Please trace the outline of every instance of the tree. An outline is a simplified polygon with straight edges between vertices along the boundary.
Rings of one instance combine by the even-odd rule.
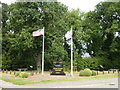
[[[64,21],[62,18],[63,16],[67,11],[67,7],[64,5],[60,3],[56,2],[46,3],[48,2],[36,2],[38,3],[30,2],[19,2],[12,4],[9,6],[9,10],[7,14],[9,14],[8,19],[7,26],[6,24],[7,30],[5,31],[4,29],[4,39],[6,38],[7,42],[9,43],[8,48],[7,50],[6,48],[6,43],[4,40],[3,44],[3,50],[6,50],[3,54],[4,55],[9,53],[8,57],[10,61],[14,62],[16,63],[8,63],[13,64],[8,66],[13,66],[13,69],[20,67],[27,67],[32,64],[31,62],[35,62],[36,59],[37,61],[37,70],[40,71],[42,47],[42,36],[38,37],[34,37],[32,36],[32,32],[41,28],[45,27],[45,54],[49,52],[50,49],[51,50],[52,43],[53,45],[55,41],[62,39],[65,32],[64,31],[65,28]],[[61,46],[59,48],[58,46],[55,52],[57,52],[60,56],[62,53],[62,52],[59,54],[60,51],[59,50]],[[6,59],[2,61],[4,62],[9,61],[5,58]],[[3,63],[3,67],[7,65]],[[23,63],[28,63],[24,65]],[[47,61],[48,60],[46,60],[45,65]],[[62,51],[65,52],[63,49]],[[61,42],[60,46],[62,44]],[[54,47],[52,47],[52,48],[56,48]],[[32,61],[30,62],[31,59]],[[45,59],[47,59],[46,57]],[[63,57],[62,59],[64,59]],[[48,68],[47,66],[46,68]],[[59,42],[60,44],[60,41]]]
[[[68,30],[70,30],[72,26],[73,33],[72,31],[73,35],[73,40],[74,46],[73,44],[74,50],[75,52],[77,49],[77,53],[81,55],[82,55],[82,47],[81,38],[80,34],[82,33],[81,27],[82,21],[83,16],[84,18],[84,13],[79,10],[80,9],[74,10],[75,9],[72,10],[67,12],[64,17],[65,20],[68,25]],[[65,44],[65,48],[68,53],[69,53],[69,58],[70,56],[70,47],[66,42]],[[67,43],[69,41],[68,39]]]
[[[117,38],[119,37],[117,35],[117,37],[115,36],[116,32],[120,32],[118,31],[120,26],[119,25],[119,8],[120,8],[119,6],[120,2],[102,2],[97,5],[96,4],[96,9],[93,11],[88,12],[86,16],[84,21],[83,22],[83,31],[89,36],[86,41],[86,38],[85,41],[86,45],[87,43],[86,47],[87,45],[86,51],[93,57],[97,56],[107,58],[109,60],[109,64],[113,65],[110,67],[116,68],[114,67],[118,68],[118,65],[116,65],[112,63],[115,59],[115,58],[113,60],[113,57],[115,57],[113,54],[113,52],[111,52],[111,50],[115,44],[113,43],[115,43]],[[116,47],[117,53],[119,53],[119,48]],[[114,53],[117,57],[119,55]],[[107,63],[106,66],[107,68]],[[117,44],[116,45],[117,47]]]
[[[2,45],[1,44],[2,44],[2,34],[1,33],[2,33],[1,30],[0,30],[0,68],[2,67]],[[2,18],[2,4],[0,3],[0,19]],[[2,23],[0,22],[0,29],[2,25],[1,25]],[[0,21],[2,21],[0,20]]]

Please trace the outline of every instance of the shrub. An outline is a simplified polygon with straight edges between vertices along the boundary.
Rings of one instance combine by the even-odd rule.
[[[92,71],[90,69],[86,68],[86,69],[83,70],[85,71],[81,71],[79,75],[82,76],[91,76],[92,75]]]
[[[81,71],[79,75],[82,76],[84,76],[84,71]]]
[[[96,71],[92,71],[92,75],[95,76],[97,75]]]
[[[85,70],[84,68],[84,75],[87,76],[91,76],[92,75],[92,71],[90,69],[86,68]]]
[[[29,74],[30,73],[22,72],[21,72],[19,76],[23,78],[28,78]]]
[[[20,74],[20,72],[16,72],[15,76],[19,76]]]

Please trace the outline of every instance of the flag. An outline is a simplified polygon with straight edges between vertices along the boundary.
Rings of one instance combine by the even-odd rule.
[[[72,39],[70,40],[71,41],[67,43],[69,44],[70,42],[71,46],[71,76],[73,76],[73,44],[72,31],[72,26],[70,31],[69,31],[65,34],[66,40]]]
[[[39,29],[41,30],[33,31],[32,35],[35,36],[45,35],[44,34],[44,29]]]
[[[69,39],[72,38],[72,30],[68,31],[65,35],[67,41]]]
[[[42,76],[44,73],[44,26],[43,29],[40,29],[36,31],[33,31],[32,35],[34,36],[38,36],[43,35],[43,40],[42,53],[42,70],[41,68],[42,72]]]

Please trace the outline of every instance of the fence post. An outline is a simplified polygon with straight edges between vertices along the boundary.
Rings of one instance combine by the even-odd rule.
[[[10,75],[12,73],[11,69],[10,71]]]
[[[97,76],[99,74],[97,69]]]
[[[104,71],[103,69],[103,73],[104,75]]]
[[[37,75],[37,70],[36,73]]]
[[[4,69],[3,68],[2,73],[4,73]]]
[[[118,75],[119,73],[119,68],[118,70]]]
[[[6,75],[8,72],[8,70],[6,70]]]
[[[114,69],[113,72],[114,74]]]
[[[32,72],[31,70],[31,76],[35,75],[34,74],[33,70]]]
[[[16,72],[14,69],[14,74],[15,76]]]

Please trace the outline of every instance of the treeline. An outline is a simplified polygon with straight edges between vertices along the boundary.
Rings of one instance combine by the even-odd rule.
[[[66,40],[64,36],[69,29],[70,31],[71,25],[73,29],[73,39],[74,45],[73,43],[74,51],[74,66],[75,66],[77,70],[86,69],[84,68],[97,69],[98,65],[102,65],[106,68],[104,69],[116,68],[120,68],[120,64],[119,66],[120,60],[120,2],[102,2],[97,5],[94,11],[91,11],[86,13],[79,10],[80,9],[68,11],[68,7],[59,2],[18,2],[13,4],[9,5],[2,3],[2,59],[2,68],[5,69],[12,70],[16,70],[19,68],[30,68],[30,66],[33,66],[33,70],[34,69],[40,70],[41,66],[42,46],[42,36],[38,37],[34,37],[32,36],[32,32],[36,30],[41,29],[45,26],[45,70],[51,70],[53,61],[60,61],[64,62],[65,67],[66,71],[70,69],[70,46]],[[82,57],[85,53],[87,53],[91,56],[87,58],[82,58]]]

